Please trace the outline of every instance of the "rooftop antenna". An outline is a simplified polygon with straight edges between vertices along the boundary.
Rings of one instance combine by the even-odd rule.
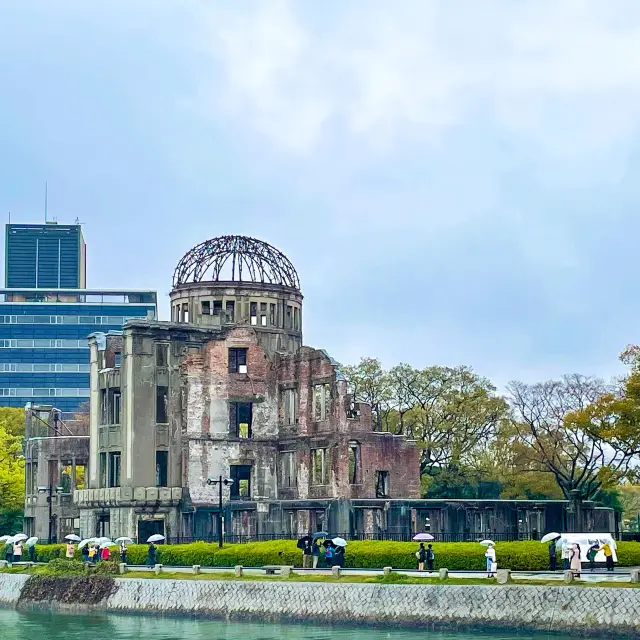
[[[45,220],[45,224],[47,223],[48,205],[48,185],[46,181],[45,184],[45,195],[44,206]]]

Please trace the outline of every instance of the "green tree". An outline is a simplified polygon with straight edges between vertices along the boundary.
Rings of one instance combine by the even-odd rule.
[[[508,387],[512,409],[512,437],[509,443],[530,471],[545,472],[552,474],[564,497],[569,499],[576,490],[583,499],[595,499],[600,491],[615,486],[628,471],[632,455],[621,447],[616,446],[606,431],[616,419],[605,411],[615,397],[601,380],[575,374],[565,376],[560,380],[531,384],[512,382]]]
[[[22,442],[24,435],[24,413],[23,409],[5,408],[0,408],[0,514],[3,512],[22,511],[24,503],[24,459],[22,447]]]

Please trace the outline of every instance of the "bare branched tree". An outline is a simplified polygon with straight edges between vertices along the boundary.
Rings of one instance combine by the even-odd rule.
[[[531,471],[551,471],[565,498],[571,497],[573,491],[578,491],[582,499],[593,499],[606,481],[625,473],[630,462],[630,454],[612,446],[602,434],[593,429],[589,421],[580,417],[610,391],[601,380],[574,374],[558,380],[534,384],[513,382],[508,385],[509,398],[512,408],[513,439],[512,444],[522,459],[528,460]]]

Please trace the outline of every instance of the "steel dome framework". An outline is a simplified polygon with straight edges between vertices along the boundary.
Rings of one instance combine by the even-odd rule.
[[[186,284],[213,281],[217,282],[258,283],[284,286],[300,290],[300,284],[298,275],[291,261],[281,252],[267,243],[254,238],[242,236],[221,236],[201,243],[185,254],[178,264],[174,272],[173,281],[174,288]]]

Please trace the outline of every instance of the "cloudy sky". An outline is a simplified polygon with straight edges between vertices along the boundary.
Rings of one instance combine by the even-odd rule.
[[[299,271],[305,296],[305,343],[325,348],[343,363],[374,354],[386,364],[468,364],[500,385],[513,378],[536,381],[571,371],[606,376],[620,372],[616,354],[628,343],[639,340],[638,247],[640,235],[640,2],[636,0],[201,0],[33,0],[0,0],[0,214],[20,222],[42,221],[44,182],[49,183],[49,212],[61,222],[82,220],[89,249],[89,286],[158,289],[165,319],[173,269],[182,254],[199,241],[222,234],[247,234],[267,240],[289,256]]]

